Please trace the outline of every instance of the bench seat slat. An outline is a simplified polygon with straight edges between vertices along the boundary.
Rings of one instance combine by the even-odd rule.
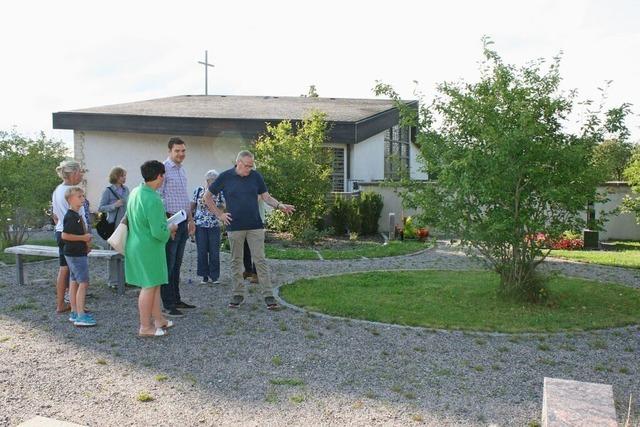
[[[24,263],[21,258],[23,255],[33,255],[57,258],[59,254],[57,246],[29,245],[18,245],[20,246],[9,247],[4,250],[5,253],[16,255],[16,280],[18,284],[24,285]],[[92,258],[107,258],[109,262],[110,279],[114,276],[118,290],[118,294],[124,295],[124,283],[123,256],[116,251],[112,250],[94,249],[87,255]]]
[[[36,255],[56,257],[58,256],[58,247],[37,245],[22,245],[18,246],[10,247],[4,250],[5,253],[20,255]],[[121,256],[118,252],[113,250],[93,249],[88,255],[89,257],[108,258],[117,256]]]

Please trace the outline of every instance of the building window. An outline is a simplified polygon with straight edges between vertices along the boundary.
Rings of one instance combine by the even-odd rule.
[[[332,157],[332,175],[331,179],[333,192],[345,192],[345,148],[329,147],[325,149],[327,149],[330,153]]]
[[[410,134],[410,128],[402,127],[396,125],[389,129],[385,132],[384,147],[384,178],[395,180],[408,176],[409,170],[410,155],[409,154],[411,137]]]

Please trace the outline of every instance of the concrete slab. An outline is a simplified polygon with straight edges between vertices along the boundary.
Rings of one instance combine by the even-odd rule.
[[[618,427],[614,404],[612,386],[606,384],[592,383],[544,377],[542,420],[542,427],[567,427],[583,426]]]

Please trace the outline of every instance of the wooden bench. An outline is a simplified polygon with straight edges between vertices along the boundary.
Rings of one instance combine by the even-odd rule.
[[[25,255],[34,255],[48,257],[53,257],[57,258],[59,254],[57,246],[25,245],[20,245],[7,248],[3,251],[6,253],[15,254],[16,258],[16,280],[18,285],[25,285],[24,274],[24,261],[22,257]],[[108,284],[117,287],[117,291],[119,295],[123,295],[125,290],[124,270],[123,257],[118,252],[111,250],[102,250],[94,249],[87,255],[92,258],[107,258],[109,261],[109,279],[115,281]]]

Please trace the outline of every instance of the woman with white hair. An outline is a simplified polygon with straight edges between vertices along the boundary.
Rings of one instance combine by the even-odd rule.
[[[59,249],[59,270],[56,283],[56,309],[57,313],[63,313],[70,310],[69,306],[65,304],[64,297],[69,279],[69,269],[64,254],[64,242],[61,237],[63,229],[63,220],[69,208],[69,204],[65,197],[65,193],[68,188],[78,185],[82,181],[85,170],[81,167],[80,163],[74,160],[64,160],[56,169],[56,173],[64,182],[57,186],[52,195],[52,206],[53,218],[56,222],[55,229],[55,236]],[[84,206],[78,212],[81,218],[85,218]]]
[[[201,284],[208,284],[210,279],[213,284],[219,284],[220,268],[220,228],[222,224],[217,218],[208,208],[204,202],[203,197],[207,189],[214,181],[218,176],[218,172],[213,169],[205,173],[206,186],[201,186],[195,189],[191,206],[196,227],[195,233],[197,249],[197,275],[202,277]],[[222,195],[213,200],[217,206],[221,206],[224,202]]]

